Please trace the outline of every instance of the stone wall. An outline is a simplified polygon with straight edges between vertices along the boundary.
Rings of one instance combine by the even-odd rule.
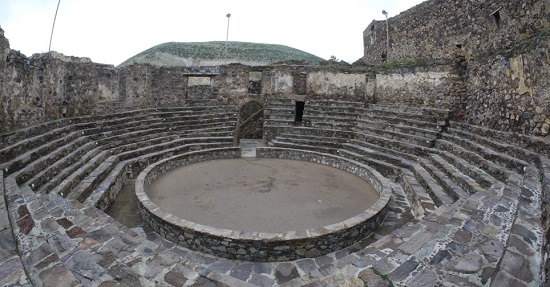
[[[458,46],[469,60],[487,52],[508,48],[520,41],[537,35],[549,27],[548,18],[549,8],[546,0],[527,0],[507,1],[499,0],[477,1],[462,1],[428,0],[394,17],[388,19],[389,33],[389,60],[412,59],[448,59],[454,57],[454,49]],[[386,21],[374,21],[363,31],[364,49],[364,61],[371,63],[379,63],[383,61],[381,55],[386,51]]]
[[[435,96],[424,96],[425,88],[415,89],[414,86],[423,75],[417,73],[415,77],[399,76],[399,71],[392,71],[388,76],[401,81],[411,93],[407,95],[398,89],[396,93],[381,92],[377,74],[377,100],[395,104],[430,104],[441,99],[441,94],[448,98],[447,103],[455,107],[450,107],[457,115],[455,119],[496,129],[535,135],[548,136],[550,127],[550,96],[549,92],[550,40],[550,6],[547,1],[539,0],[505,1],[456,1],[430,0],[389,19],[389,53],[385,63],[382,55],[386,53],[386,21],[374,21],[364,30],[364,57],[357,63],[367,63],[385,67],[413,63],[421,69],[433,70],[431,65],[434,61],[447,64],[450,72],[458,75],[462,85],[453,74],[447,80],[454,82],[454,88],[450,89],[434,87],[429,88]],[[383,89],[389,91],[396,90],[394,86],[386,85]],[[428,86],[430,81],[423,81]]]
[[[401,106],[432,107],[442,109],[449,109],[453,112],[452,117],[460,120],[463,116],[464,99],[465,89],[461,76],[453,65],[445,64],[441,65],[406,67],[383,70],[379,71],[373,80],[375,92],[372,94],[374,103]]]
[[[351,173],[369,182],[379,194],[379,198],[376,203],[364,211],[353,217],[340,222],[325,226],[306,230],[277,233],[231,230],[204,225],[176,217],[163,211],[149,199],[147,194],[149,186],[160,175],[175,168],[200,161],[233,158],[240,156],[240,149],[237,147],[213,149],[191,152],[173,157],[154,163],[141,172],[136,181],[136,194],[138,201],[140,213],[148,225],[163,237],[183,247],[208,253],[218,256],[232,259],[252,261],[285,261],[308,257],[317,257],[343,248],[363,239],[372,233],[387,215],[387,205],[391,196],[390,182],[374,169],[366,165],[340,157],[324,154],[299,150],[264,147],[258,149],[258,157],[267,158],[274,158],[309,161],[337,168]]]

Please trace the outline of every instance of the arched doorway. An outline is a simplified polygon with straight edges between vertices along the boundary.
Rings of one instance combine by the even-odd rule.
[[[237,139],[263,139],[263,115],[264,113],[263,106],[259,103],[255,101],[251,101],[244,104],[240,109],[239,114],[237,134]]]

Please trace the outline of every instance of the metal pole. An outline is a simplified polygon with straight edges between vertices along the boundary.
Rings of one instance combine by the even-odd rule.
[[[383,9],[382,13],[386,18],[386,30],[387,34],[386,45],[386,61],[389,61],[389,30],[388,17],[388,13],[384,10]]]
[[[386,13],[386,25],[387,39],[386,43],[387,49],[387,61],[391,60],[390,59],[389,41],[389,30],[388,17]]]
[[[51,50],[51,46],[53,35],[54,29],[57,15],[60,3],[60,0],[58,0],[58,4],[56,10],[53,23],[52,28],[50,40],[49,45],[48,52],[49,54]]]
[[[229,12],[226,16],[228,20],[227,25],[227,30],[225,46],[225,50],[224,55],[226,64],[227,64],[227,60],[228,44],[229,25],[229,23],[231,15]]]

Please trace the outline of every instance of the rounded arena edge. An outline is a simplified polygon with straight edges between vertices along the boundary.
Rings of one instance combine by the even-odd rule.
[[[183,247],[225,258],[253,261],[285,261],[318,256],[342,249],[367,237],[382,223],[387,214],[387,206],[392,194],[389,180],[371,167],[352,160],[336,156],[314,152],[284,148],[262,147],[257,149],[257,158],[272,158],[307,161],[326,165],[349,172],[369,182],[379,194],[379,198],[372,206],[353,217],[337,223],[313,229],[276,233],[241,231],[218,228],[196,223],[175,216],[162,210],[148,198],[147,192],[150,185],[160,175],[172,169],[185,165],[203,161],[211,160],[237,158],[241,156],[241,151],[239,147],[229,147],[197,151],[175,156],[162,160],[150,165],[140,173],[135,183],[136,193],[140,213],[144,220],[152,229],[165,238]]]

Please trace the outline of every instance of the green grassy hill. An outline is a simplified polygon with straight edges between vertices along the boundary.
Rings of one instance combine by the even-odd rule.
[[[227,61],[224,56],[226,44],[224,41],[213,41],[211,42],[170,42],[161,44],[148,49],[134,56],[123,62],[120,66],[130,65],[136,63],[145,63],[157,66],[203,66],[220,65],[232,63],[239,63],[253,66],[262,65],[268,65],[275,62],[291,60],[307,61],[311,64],[319,64],[323,59],[309,53],[283,45],[263,44],[259,43],[239,42],[227,42]]]

